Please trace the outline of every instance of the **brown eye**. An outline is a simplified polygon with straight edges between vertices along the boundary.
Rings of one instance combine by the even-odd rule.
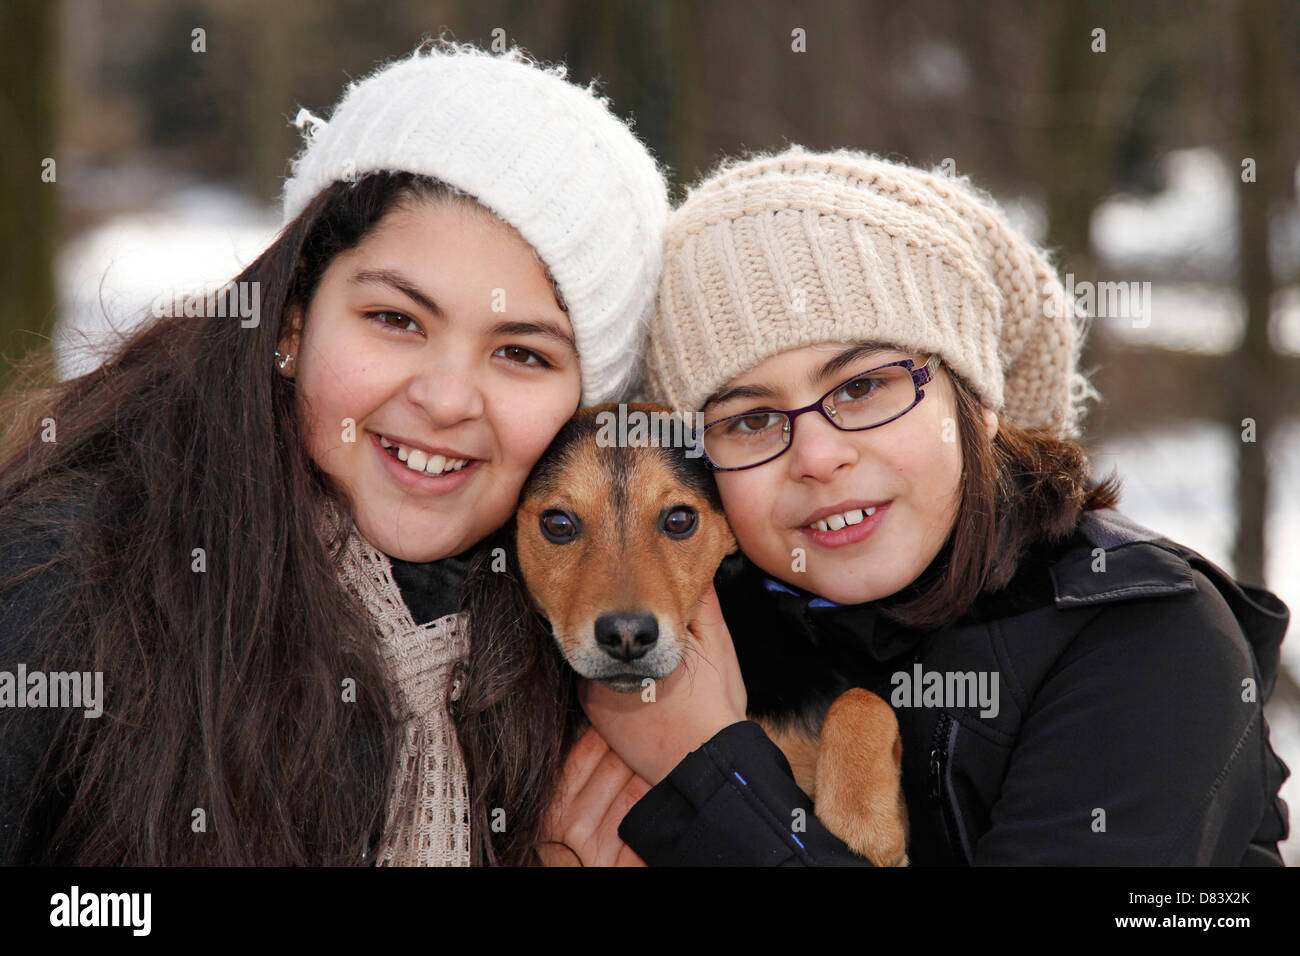
[[[568,512],[556,509],[545,511],[540,517],[539,522],[542,533],[553,543],[562,544],[568,543],[573,540],[580,534],[581,526],[576,516]]]
[[[366,314],[371,319],[388,328],[404,331],[420,331],[418,324],[410,317],[402,313],[391,311],[378,311]]]
[[[730,421],[726,428],[728,434],[739,436],[752,436],[757,435],[781,423],[781,416],[772,412],[757,412],[757,413],[741,416]]]
[[[883,378],[874,378],[870,376],[864,376],[847,383],[840,390],[846,400],[852,401],[872,397],[876,392],[885,388],[887,384]]]
[[[519,346],[502,346],[497,352],[515,364],[529,366],[550,367],[550,364],[537,353],[530,349]]]
[[[669,536],[679,540],[690,536],[696,528],[698,523],[698,515],[694,508],[687,506],[677,506],[668,510],[662,520],[662,527]]]

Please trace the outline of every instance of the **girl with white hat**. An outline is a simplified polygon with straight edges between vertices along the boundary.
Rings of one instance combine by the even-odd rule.
[[[468,864],[471,840],[466,772],[445,707],[455,664],[466,652],[457,594],[465,552],[511,517],[524,476],[577,406],[618,397],[631,377],[659,275],[667,187],[654,159],[602,99],[515,51],[501,57],[442,42],[353,83],[326,122],[301,112],[309,138],[284,189],[284,230],[233,286],[259,309],[255,323],[210,314],[159,320],[132,336],[101,370],[15,399],[19,415],[0,467],[0,638],[6,661],[25,661],[28,672],[95,672],[102,681],[102,717],[64,708],[0,709],[0,860],[12,863],[123,864]]]

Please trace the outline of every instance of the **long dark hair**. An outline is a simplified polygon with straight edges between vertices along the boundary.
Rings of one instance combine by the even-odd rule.
[[[550,627],[527,592],[514,548],[515,524],[513,520],[479,547],[467,571],[462,606],[470,623],[470,650],[465,666],[462,697],[453,705],[452,714],[469,777],[471,804],[471,861],[473,865],[540,865],[537,847],[543,841],[546,813],[558,783],[566,753],[584,719],[577,701],[575,674],[560,653]]]
[[[49,615],[31,626],[38,637],[33,659],[103,672],[105,713],[97,721],[68,710],[28,794],[29,815],[55,792],[67,803],[28,862],[82,865],[157,864],[360,864],[382,836],[395,726],[388,685],[368,614],[340,582],[332,556],[346,535],[345,506],[315,466],[300,435],[293,384],[274,372],[273,355],[290,314],[304,316],[323,273],[335,256],[355,246],[394,205],[417,198],[452,198],[451,187],[410,173],[378,173],[325,188],[236,280],[260,291],[260,322],[247,329],[238,317],[161,318],[136,331],[104,367],[67,382],[10,395],[6,420],[14,421],[0,464],[0,528],[58,542],[56,558],[37,568],[3,569],[3,589],[38,579]],[[53,419],[56,441],[41,441],[44,419]],[[355,703],[343,698],[347,678],[355,681]]]

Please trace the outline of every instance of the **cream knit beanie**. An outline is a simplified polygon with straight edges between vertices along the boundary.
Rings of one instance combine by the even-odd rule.
[[[315,195],[331,183],[382,170],[417,173],[439,179],[472,196],[523,235],[549,269],[567,305],[580,359],[583,404],[598,404],[621,396],[635,372],[662,267],[662,230],[669,211],[665,178],[647,149],[608,107],[608,101],[566,80],[564,67],[543,68],[516,48],[498,57],[470,46],[438,41],[428,50],[390,64],[349,87],[327,122],[300,110],[295,125],[308,127],[304,149],[294,162],[283,192],[283,222],[297,217]]]
[[[966,182],[854,152],[811,153],[797,146],[780,154],[732,162],[694,188],[669,220],[665,240],[665,269],[648,348],[644,397],[678,409],[696,410],[725,383],[779,352],[823,342],[872,341],[919,353],[935,353],[971,386],[983,404],[1023,427],[1046,427],[1061,437],[1078,438],[1084,400],[1097,395],[1076,367],[1085,329],[1070,308],[1057,274],[1042,253],[1011,227],[1000,210]]]

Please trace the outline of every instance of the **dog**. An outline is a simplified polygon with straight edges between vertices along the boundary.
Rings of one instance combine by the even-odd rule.
[[[560,431],[527,480],[508,536],[519,573],[492,581],[496,627],[526,626],[525,615],[499,613],[513,599],[498,592],[512,580],[526,587],[527,598],[549,625],[549,636],[573,673],[623,692],[637,692],[681,666],[695,639],[687,626],[722,560],[738,548],[707,464],[683,443],[610,441],[612,416],[664,422],[673,414],[657,404],[600,405],[580,410]],[[883,699],[859,687],[841,693],[826,713],[818,736],[803,728],[816,725],[816,715],[798,711],[816,704],[796,702],[788,719],[756,718],[787,758],[799,787],[813,799],[816,817],[853,850],[879,866],[906,865],[907,813],[901,790],[901,741],[894,712]],[[581,732],[586,719],[568,709],[566,746]],[[471,638],[492,643],[492,634]]]

